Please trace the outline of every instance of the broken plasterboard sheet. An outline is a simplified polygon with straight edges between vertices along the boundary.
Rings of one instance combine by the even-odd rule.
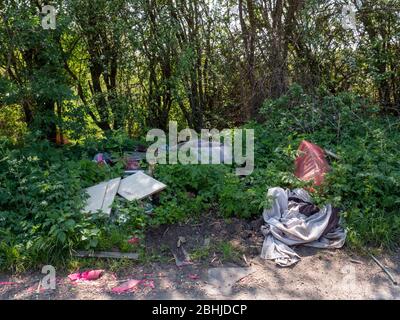
[[[90,212],[94,213],[100,210],[109,215],[111,214],[111,209],[113,202],[118,190],[122,178],[117,178],[109,181],[108,182],[104,182],[86,189],[86,191],[89,195],[89,199],[87,200],[87,204],[83,212]]]
[[[127,177],[122,180],[119,187],[118,194],[130,201],[139,200],[161,191],[166,188],[166,185],[145,174],[142,171]]]
[[[112,205],[116,196],[120,185],[121,179],[120,177],[109,181],[107,187],[102,207],[102,211],[110,215],[112,209]]]

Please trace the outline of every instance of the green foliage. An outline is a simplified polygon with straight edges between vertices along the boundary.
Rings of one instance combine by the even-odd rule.
[[[263,124],[249,123],[243,127],[255,129],[255,169],[251,175],[244,177],[235,176],[234,167],[223,165],[157,165],[154,176],[167,185],[167,189],[155,197],[155,207],[152,215],[146,214],[142,203],[116,201],[114,208],[118,218],[112,221],[98,214],[86,215],[81,213],[85,199],[84,188],[122,174],[122,163],[113,167],[100,166],[89,160],[99,150],[112,153],[118,159],[126,149],[131,150],[140,142],[131,140],[120,130],[100,140],[88,139],[81,144],[56,148],[37,134],[33,133],[17,144],[9,139],[1,138],[0,146],[0,269],[11,268],[18,271],[41,262],[49,263],[62,261],[73,248],[130,251],[141,251],[143,247],[127,243],[129,238],[137,237],[143,241],[145,232],[148,227],[187,221],[198,218],[204,213],[214,214],[227,218],[233,217],[250,218],[260,215],[263,208],[270,205],[271,199],[266,198],[266,189],[276,186],[291,188],[307,186],[311,183],[300,182],[293,174],[297,148],[301,140],[306,139],[335,152],[341,159],[331,159],[332,170],[327,176],[325,185],[312,194],[318,204],[330,203],[342,209],[350,245],[360,247],[367,245],[393,247],[400,239],[400,218],[398,212],[400,201],[400,152],[398,148],[400,141],[400,124],[396,118],[376,114],[376,107],[365,100],[347,93],[334,96],[326,94],[311,96],[295,85],[287,95],[275,100],[266,102],[262,111],[266,118]],[[231,248],[221,246],[218,250],[224,256],[231,257]],[[205,256],[206,252],[198,252],[198,258]]]
[[[341,160],[333,164],[333,169],[327,180],[327,188],[326,193],[329,199],[345,210],[344,214],[349,231],[350,242],[360,246],[367,244],[375,246],[395,246],[400,238],[400,217],[399,213],[400,195],[398,191],[400,186],[400,153],[398,148],[400,141],[399,124],[389,129],[385,126],[385,122],[375,120],[369,123],[369,130],[365,135],[352,139],[349,143],[338,146],[337,153],[341,156]]]
[[[0,108],[0,137],[7,137],[13,141],[11,142],[16,142],[22,139],[27,130],[26,125],[23,120],[22,122],[23,116],[22,111],[20,107],[13,105],[15,106],[4,106]]]
[[[225,261],[237,261],[239,258],[240,260],[240,253],[238,250],[238,248],[234,247],[230,242],[224,241],[222,241],[217,244],[217,252],[220,252],[222,256],[222,260]]]
[[[192,260],[201,262],[209,262],[210,259],[212,259],[214,254],[217,254],[222,262],[238,262],[241,258],[241,250],[228,241],[217,241],[207,246],[203,246],[196,248],[192,250],[190,256]]]
[[[98,247],[106,217],[97,214],[85,215],[81,213],[86,196],[82,189],[117,175],[118,168],[111,170],[106,167],[101,167],[90,161],[86,160],[77,161],[68,153],[63,150],[54,148],[47,141],[39,141],[34,137],[28,137],[23,145],[16,147],[7,140],[0,140],[0,236],[1,240],[0,253],[0,268],[13,268],[17,270],[34,265],[41,262],[53,263],[58,261],[72,250],[77,248],[92,249]]]
[[[218,199],[218,195],[223,186],[225,175],[229,170],[224,165],[159,165],[155,173],[156,178],[166,184],[168,188],[160,194],[160,205],[155,210],[155,214],[152,223],[157,225],[160,224],[177,222],[190,217],[197,217],[202,213],[206,212],[211,209]]]
[[[371,104],[368,100],[347,92],[340,93],[337,95],[332,95],[327,92],[322,91],[317,95],[308,95],[299,85],[295,84],[289,90],[287,94],[275,100],[267,100],[264,104],[260,112],[265,118],[268,128],[279,131],[294,132],[298,135],[303,134],[320,133],[320,138],[325,137],[326,143],[335,139],[349,139],[347,126],[354,121],[360,122],[360,127],[364,126],[363,119],[375,117],[380,108]]]
[[[44,259],[50,262],[59,257],[62,252],[69,252],[77,243],[86,248],[96,247],[99,230],[96,226],[98,216],[84,217],[80,212],[83,206],[84,195],[82,191],[80,178],[81,174],[79,164],[63,159],[61,153],[51,149],[46,142],[27,145],[19,149],[11,149],[5,148],[3,143],[0,147],[1,168],[0,172],[0,228],[3,249],[0,253],[0,266],[10,264],[11,255],[17,264],[19,259],[26,259],[29,263]]]
[[[219,195],[219,207],[221,215],[225,217],[230,217],[235,216],[244,218],[248,218],[260,212],[261,204],[265,196],[265,186],[261,186],[256,184],[252,184],[247,178],[243,182],[237,175],[231,174],[225,178],[224,185]]]
[[[139,144],[139,141],[133,140],[122,130],[109,131],[103,138],[89,136],[83,141],[82,145],[82,149],[86,152],[93,155],[98,152],[103,151],[107,152],[121,156],[124,150],[129,150],[133,151],[135,147]]]
[[[222,165],[161,165],[157,167],[156,176],[159,180],[164,182],[168,187],[160,196],[160,204],[155,210],[155,214],[151,223],[156,225],[161,224],[178,222],[190,218],[195,218],[208,211],[212,211],[224,217],[230,217],[235,216],[246,218],[259,214],[265,197],[265,184],[259,179],[255,182],[253,178],[240,178],[233,173],[230,167]]]

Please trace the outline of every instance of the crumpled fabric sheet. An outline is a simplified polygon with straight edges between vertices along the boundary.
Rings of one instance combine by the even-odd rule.
[[[338,215],[338,211],[332,208],[329,204],[320,209],[314,205],[308,193],[303,189],[286,190],[278,187],[269,189],[267,195],[273,199],[273,203],[272,208],[263,210],[263,218],[266,224],[260,228],[265,237],[261,254],[261,258],[269,260],[274,260],[276,264],[283,267],[288,267],[300,261],[300,257],[290,246],[301,245],[318,248],[340,248],[344,245],[346,237],[346,232],[340,225],[340,221]]]

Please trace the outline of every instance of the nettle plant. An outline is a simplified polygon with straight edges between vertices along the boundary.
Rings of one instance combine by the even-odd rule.
[[[8,148],[2,142],[0,150],[0,235],[2,242],[0,249],[0,266],[17,265],[21,258],[25,264],[33,264],[39,261],[51,262],[58,259],[62,254],[76,247],[93,248],[97,246],[97,238],[102,217],[95,215],[85,216],[81,213],[86,195],[82,190],[82,169],[79,162],[66,160],[60,151],[53,148],[46,142],[37,142],[18,149]]]

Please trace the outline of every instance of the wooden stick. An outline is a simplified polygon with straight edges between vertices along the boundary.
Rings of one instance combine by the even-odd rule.
[[[398,284],[397,282],[391,274],[380,261],[371,254],[370,253],[371,258],[377,263],[388,276],[395,286],[396,285]]]
[[[354,259],[350,259],[350,262],[357,264],[363,264],[363,262],[359,260]]]
[[[325,153],[330,156],[338,160],[340,160],[340,157],[339,156],[335,154],[331,151],[327,149],[324,149]]]

